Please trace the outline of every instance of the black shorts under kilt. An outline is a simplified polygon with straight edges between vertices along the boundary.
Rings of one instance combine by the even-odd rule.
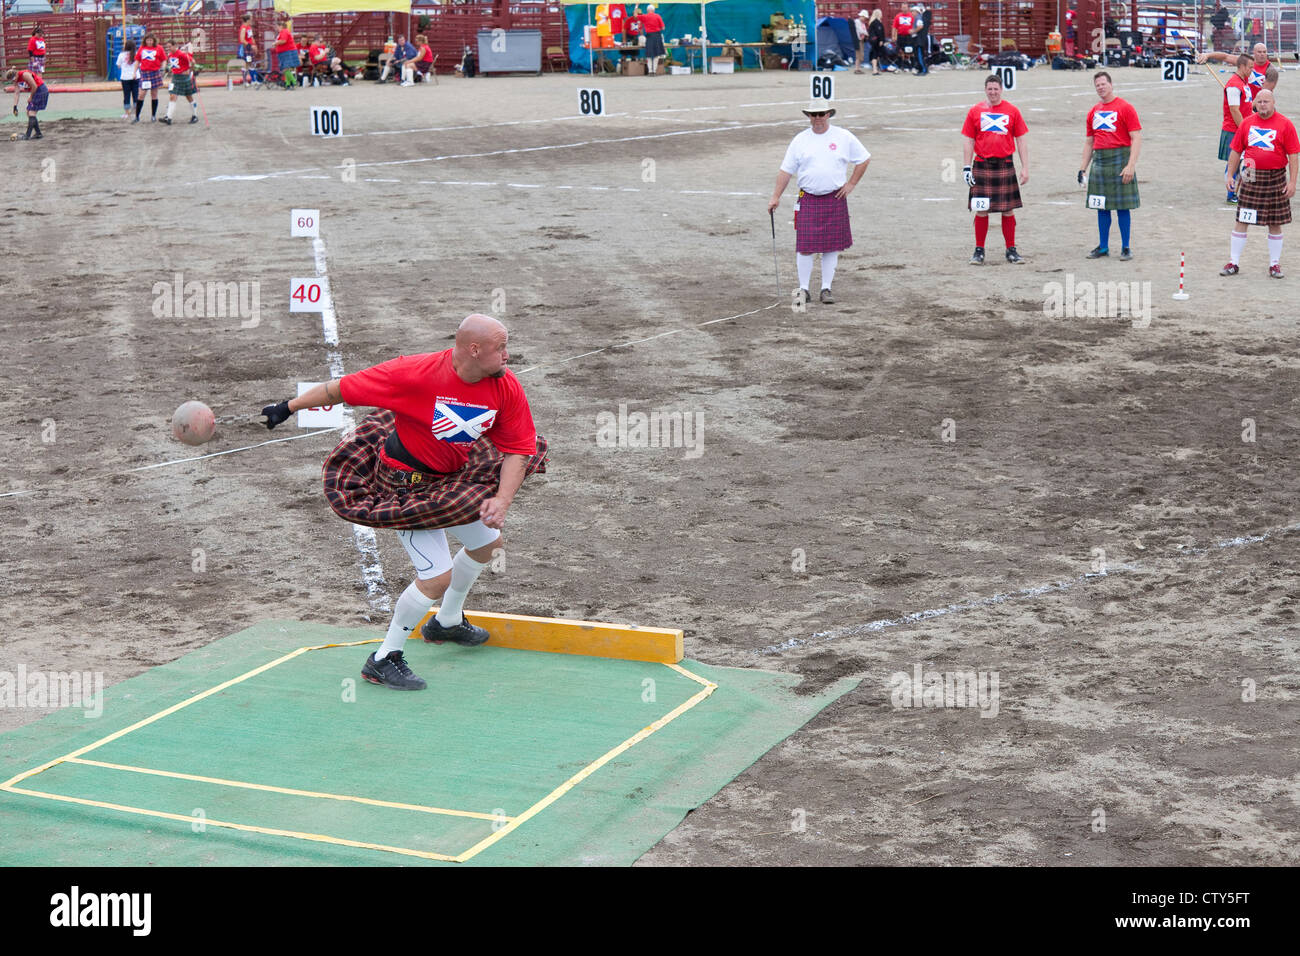
[[[983,159],[977,157],[972,164],[972,172],[977,184],[968,191],[968,209],[972,207],[972,200],[977,197],[990,199],[988,212],[1008,213],[1023,206],[1012,156]]]

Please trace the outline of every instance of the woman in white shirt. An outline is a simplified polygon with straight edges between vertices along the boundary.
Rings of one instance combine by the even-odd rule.
[[[128,118],[131,114],[133,106],[140,100],[138,85],[139,81],[139,67],[135,60],[136,48],[134,41],[127,39],[122,51],[118,56],[116,62],[120,74],[123,96],[124,119]],[[139,122],[138,114],[133,122]]]

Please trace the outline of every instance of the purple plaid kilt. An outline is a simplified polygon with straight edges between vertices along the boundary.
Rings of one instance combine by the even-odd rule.
[[[969,189],[968,196],[968,209],[971,209],[971,200],[977,197],[990,199],[989,213],[1007,213],[1023,206],[1021,199],[1017,177],[1012,156],[1005,157],[975,158],[972,164],[972,172],[976,181],[976,186]]]
[[[34,90],[30,94],[26,108],[26,112],[34,113],[45,109],[48,105],[49,91],[49,84],[43,83]]]
[[[1276,169],[1254,169],[1254,182],[1247,182],[1245,176],[1241,177],[1238,188],[1238,209],[1252,209],[1256,211],[1258,225],[1282,225],[1292,222],[1291,201],[1284,196],[1288,178],[1288,171],[1285,167]]]
[[[155,91],[159,89],[162,85],[162,70],[158,70],[148,71],[142,70],[139,77],[140,83],[140,89],[144,90],[143,83],[147,81],[152,84],[151,89]]]
[[[32,72],[43,74],[46,58],[43,54],[42,56],[31,56],[29,59],[29,65],[28,69]]]
[[[478,521],[481,503],[496,495],[503,456],[486,437],[472,444],[467,464],[455,473],[443,476],[422,475],[423,481],[411,484],[408,473],[387,465],[378,455],[389,433],[395,428],[395,414],[390,411],[381,411],[368,416],[356,429],[353,437],[342,440],[323,463],[324,493],[331,508],[343,519],[370,527],[403,530],[444,529]],[[526,462],[526,476],[546,471],[548,442],[538,435],[536,453]]]
[[[801,190],[798,195],[798,209],[795,213],[796,251],[804,255],[840,251],[851,247],[852,239],[848,209],[847,197],[837,199],[834,193],[815,195]]]

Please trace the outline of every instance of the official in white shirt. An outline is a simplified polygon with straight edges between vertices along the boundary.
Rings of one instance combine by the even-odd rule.
[[[797,294],[800,307],[808,302],[814,255],[821,253],[821,303],[833,304],[831,288],[839,252],[852,246],[847,198],[865,174],[870,160],[870,153],[852,133],[829,123],[835,112],[829,101],[813,99],[803,111],[810,119],[810,129],[798,133],[788,148],[776,179],[775,190],[769,202],[770,214],[779,206],[781,195],[793,177],[799,192],[795,203],[796,260],[800,286]]]

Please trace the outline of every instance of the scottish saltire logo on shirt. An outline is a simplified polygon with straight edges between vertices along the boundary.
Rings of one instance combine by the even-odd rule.
[[[1248,131],[1248,147],[1253,147],[1269,151],[1274,150],[1274,143],[1277,131],[1273,129],[1263,129],[1255,127],[1250,127]]]
[[[981,112],[980,117],[980,128],[981,132],[989,132],[1009,134],[1009,114],[1001,113]]]
[[[493,426],[497,410],[475,405],[438,401],[435,406],[435,415],[431,426],[434,436],[441,440],[456,443],[472,443]]]
[[[1118,111],[1112,110],[1110,111],[1097,111],[1094,115],[1093,129],[1096,131],[1117,131]]]
[[[1261,86],[1266,77],[1265,74],[1252,69],[1249,80],[1250,85],[1257,86]]]

